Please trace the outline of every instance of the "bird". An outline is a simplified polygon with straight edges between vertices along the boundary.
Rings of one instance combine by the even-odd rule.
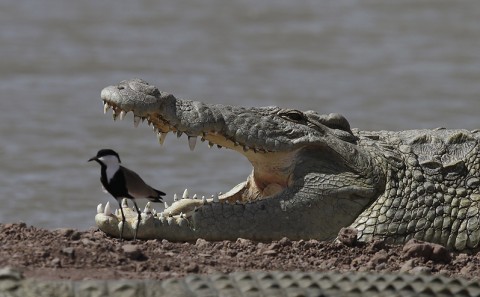
[[[97,153],[95,157],[90,158],[87,162],[96,161],[101,167],[101,175],[100,180],[105,190],[117,200],[122,216],[122,225],[120,235],[120,239],[123,240],[123,232],[126,219],[121,204],[122,199],[125,198],[132,200],[136,209],[138,215],[134,238],[136,240],[141,213],[135,201],[136,199],[145,198],[153,202],[162,202],[162,196],[167,195],[163,192],[153,188],[144,182],[144,180],[135,172],[125,167],[120,165],[121,161],[118,153],[111,149],[100,149]]]

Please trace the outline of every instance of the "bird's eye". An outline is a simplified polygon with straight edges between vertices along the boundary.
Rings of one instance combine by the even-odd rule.
[[[305,116],[302,112],[295,110],[290,110],[288,111],[279,113],[280,116],[285,119],[290,121],[302,123],[306,121],[306,117]]]

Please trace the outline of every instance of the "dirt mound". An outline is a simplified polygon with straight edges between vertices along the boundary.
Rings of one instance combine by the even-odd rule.
[[[348,271],[404,272],[438,274],[480,279],[480,254],[452,253],[437,245],[415,241],[411,241],[405,245],[389,245],[382,241],[375,241],[368,243],[359,243],[347,240],[343,243],[337,242],[322,242],[314,240],[291,241],[285,238],[278,241],[264,243],[241,239],[235,241],[209,242],[200,239],[193,243],[173,243],[165,240],[131,241],[122,241],[108,237],[96,229],[81,231],[70,229],[48,230],[27,226],[23,222],[14,224],[0,224],[0,267],[9,266],[22,269],[25,276],[46,279],[103,279],[136,278],[161,279],[184,276],[191,273],[202,274],[217,272],[249,271],[253,270]]]

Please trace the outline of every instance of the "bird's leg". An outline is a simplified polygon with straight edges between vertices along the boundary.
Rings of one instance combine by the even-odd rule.
[[[126,221],[120,199],[117,200],[117,201],[119,205],[120,211],[121,209],[122,219],[122,223],[120,235],[120,240],[123,240],[123,234],[124,226],[126,222]]]
[[[137,236],[139,225],[140,219],[141,221],[141,213],[135,201],[135,200],[132,199],[133,202],[137,212],[138,216],[137,215],[137,220],[134,236],[134,241],[135,241]]]

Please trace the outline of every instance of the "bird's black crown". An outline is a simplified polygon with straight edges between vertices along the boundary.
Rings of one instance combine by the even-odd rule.
[[[99,158],[110,155],[116,156],[121,164],[121,161],[118,153],[111,149],[102,149],[98,151],[96,157]]]

